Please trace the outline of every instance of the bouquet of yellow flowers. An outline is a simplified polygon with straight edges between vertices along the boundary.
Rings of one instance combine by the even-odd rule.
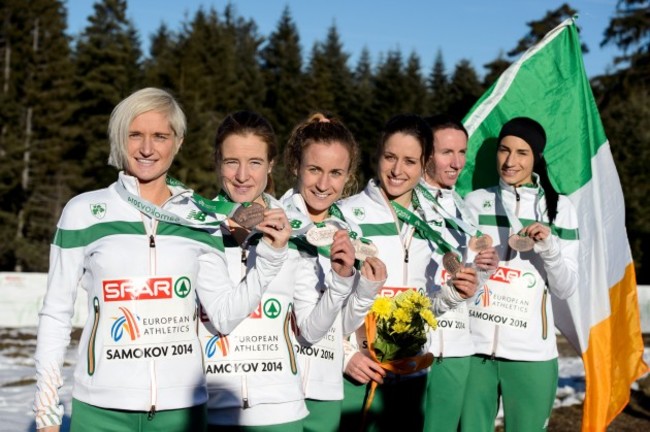
[[[429,298],[420,292],[413,290],[406,290],[392,298],[382,297],[376,299],[371,309],[370,320],[367,327],[372,327],[373,321],[376,333],[373,341],[372,329],[368,329],[371,333],[368,338],[377,360],[382,363],[413,357],[419,354],[427,340],[427,334],[428,328],[437,329],[437,321],[431,309],[431,303]]]
[[[385,370],[398,375],[410,374],[429,367],[433,361],[432,353],[420,354],[427,340],[427,329],[437,329],[437,321],[433,313],[430,309],[431,305],[430,299],[420,292],[413,290],[405,290],[393,298],[381,297],[377,298],[365,320],[366,335],[369,346],[369,356]],[[366,417],[372,403],[377,386],[377,382],[373,380],[365,399],[363,411],[363,424],[365,425]]]

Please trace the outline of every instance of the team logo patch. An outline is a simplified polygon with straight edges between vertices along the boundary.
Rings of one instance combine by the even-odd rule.
[[[98,219],[103,219],[106,213],[106,204],[104,203],[93,203],[95,204],[90,204],[90,206],[91,214]]]
[[[116,342],[120,341],[124,336],[126,333],[132,342],[140,337],[140,330],[138,324],[140,317],[136,317],[127,307],[119,307],[119,309],[123,315],[117,318],[111,327],[111,337]]]
[[[216,356],[225,357],[228,355],[229,349],[229,344],[228,337],[219,333],[215,334],[217,335],[212,336],[206,345],[205,350],[207,358],[212,358]]]
[[[301,227],[302,223],[301,221],[296,219],[292,219],[290,222],[291,227],[295,230],[295,229],[299,229]]]
[[[263,311],[265,316],[271,319],[275,319],[280,315],[281,311],[281,304],[277,299],[271,298],[264,302]]]
[[[360,207],[355,207],[354,209],[353,207],[353,212],[354,216],[360,220],[366,219],[365,218],[365,209]]]
[[[493,207],[494,203],[492,200],[485,200],[483,204],[483,208],[486,209],[491,209]]]

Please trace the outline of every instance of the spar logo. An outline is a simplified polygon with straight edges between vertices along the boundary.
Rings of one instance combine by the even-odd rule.
[[[520,277],[521,273],[520,270],[503,267],[498,267],[494,274],[490,278],[490,280],[500,282],[505,284],[509,284],[516,279]]]
[[[170,277],[153,277],[151,278],[134,278],[128,279],[106,280],[102,281],[103,287],[103,293],[104,301],[109,302],[113,301],[146,300],[170,299],[174,290],[173,279]],[[183,282],[177,289],[179,297],[186,297],[191,287],[185,280],[190,281],[186,278],[182,278],[178,280]]]
[[[205,351],[207,358],[212,358],[216,356],[223,357],[227,357],[229,349],[229,344],[228,337],[219,333],[218,333],[213,336],[210,339],[206,344]]]
[[[382,287],[379,291],[378,296],[392,298],[403,292],[415,288],[403,287]]]
[[[115,321],[111,327],[111,337],[115,342],[119,342],[123,338],[126,333],[132,342],[140,337],[140,330],[138,324],[140,320],[139,316],[136,318],[130,310],[124,307],[119,307],[119,309],[122,313],[122,316],[115,318]]]
[[[474,305],[477,306],[480,304],[481,306],[486,307],[490,306],[490,303],[492,292],[487,285],[484,285],[477,293],[476,298],[474,301]]]

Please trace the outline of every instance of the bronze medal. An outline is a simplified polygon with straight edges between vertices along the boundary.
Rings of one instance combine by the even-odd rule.
[[[233,221],[235,222],[244,228],[249,230],[253,228],[257,225],[264,220],[264,214],[265,208],[259,203],[254,202],[247,206],[241,205],[235,212],[232,217]]]
[[[487,234],[483,234],[479,236],[472,236],[469,241],[468,244],[469,249],[477,253],[492,247],[493,241],[491,237]]]
[[[306,238],[309,243],[316,247],[329,246],[333,243],[334,239],[334,234],[339,230],[336,226],[328,224],[320,226],[315,225],[308,230],[306,234]]]
[[[456,253],[452,252],[446,252],[443,256],[442,260],[444,269],[453,277],[461,269],[462,265]]]
[[[531,237],[519,235],[520,234],[514,234],[509,237],[508,242],[509,246],[513,249],[520,252],[526,252],[532,250],[534,246],[534,241]]]
[[[367,243],[357,239],[353,241],[353,245],[355,252],[355,258],[360,261],[365,261],[369,257],[373,257],[377,256],[378,250],[376,246],[372,243]]]

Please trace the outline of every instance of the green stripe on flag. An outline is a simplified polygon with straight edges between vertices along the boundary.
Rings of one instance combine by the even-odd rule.
[[[505,72],[486,94],[478,101],[463,121],[470,134],[468,145],[467,163],[458,181],[457,190],[463,195],[472,190],[496,185],[498,181],[496,166],[496,139],[502,126],[507,120],[519,116],[531,117],[541,123],[547,133],[547,144],[544,154],[552,183],[560,193],[568,195],[576,191],[591,179],[591,159],[606,141],[603,128],[583,65],[580,42],[574,22],[552,32],[534,49],[526,53]]]

